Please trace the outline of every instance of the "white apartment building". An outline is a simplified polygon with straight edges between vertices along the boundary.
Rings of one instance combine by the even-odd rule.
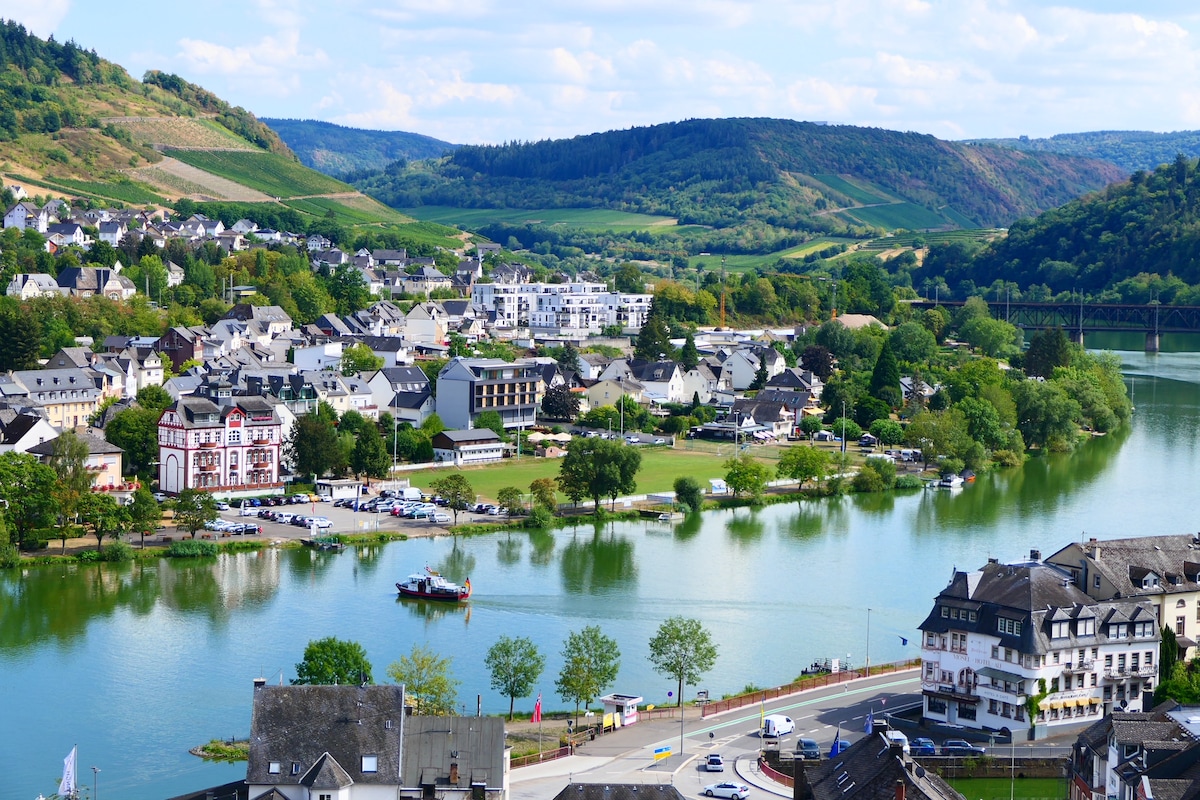
[[[1036,700],[1035,736],[1039,738],[1066,727],[1090,724],[1112,711],[1142,711],[1157,681],[1157,656],[1160,638],[1156,608],[1150,600],[1137,598],[1095,601],[1075,586],[1068,571],[1036,561],[1041,555],[1034,551],[1029,562],[1006,565],[993,560],[975,572],[956,571],[949,585],[937,596],[933,610],[921,625],[923,714],[927,720],[979,730],[1020,732],[1030,727],[1026,700]]]
[[[530,283],[500,284],[475,284],[472,289],[472,301],[490,313],[495,312],[495,327],[502,329],[530,328],[557,334],[578,335],[597,333],[606,326],[619,324],[628,332],[637,332],[644,323],[652,299],[651,295],[612,293],[601,283],[575,282],[563,284]]]

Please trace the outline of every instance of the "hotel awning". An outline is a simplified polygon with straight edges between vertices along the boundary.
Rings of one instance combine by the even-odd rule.
[[[1021,683],[1025,680],[1024,676],[989,667],[985,667],[976,671],[978,675],[1000,680],[1011,683]]]
[[[1078,701],[1074,699],[1069,699],[1062,701],[1062,708],[1074,708],[1077,704]]]
[[[1088,703],[1091,705],[1099,705],[1101,702],[1100,698],[1092,696],[1088,698]]]

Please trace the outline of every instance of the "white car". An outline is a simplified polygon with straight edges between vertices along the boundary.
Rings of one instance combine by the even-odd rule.
[[[156,501],[160,503],[164,502],[170,498],[165,492],[158,491],[153,493],[153,497]]]
[[[730,800],[741,800],[748,797],[750,789],[745,784],[741,784],[728,782],[713,784],[705,787],[703,794],[708,797],[730,798]]]
[[[437,524],[444,524],[452,521],[451,515],[440,511],[438,511],[431,514],[428,518],[430,522]]]
[[[308,519],[308,524],[311,526],[316,525],[314,526],[320,529],[332,528],[332,522],[327,517],[321,516],[313,517]]]
[[[215,504],[215,508],[219,511],[226,511],[230,509],[228,502],[220,501]]]

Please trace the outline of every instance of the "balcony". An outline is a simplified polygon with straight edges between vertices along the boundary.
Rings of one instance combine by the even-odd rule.
[[[945,684],[922,681],[922,693],[927,696],[949,699],[972,704],[978,704],[982,698],[969,692],[966,687],[958,686],[951,684]]]
[[[201,449],[214,449],[218,447],[218,442],[203,442],[199,445]]]
[[[270,439],[266,438],[256,438],[251,441],[255,445],[261,446],[270,444]]]
[[[212,472],[217,469],[217,465],[213,464],[202,464],[197,467],[202,472]]]
[[[251,466],[255,469],[265,469],[270,466],[270,462],[253,462]]]
[[[1069,662],[1063,665],[1063,672],[1070,674],[1091,672],[1094,668],[1094,661],[1086,660],[1085,661],[1073,663]]]
[[[1138,677],[1157,677],[1157,667],[1151,665],[1149,666],[1141,666],[1134,668],[1113,668],[1109,667],[1104,669],[1104,678],[1112,680],[1123,680]]]

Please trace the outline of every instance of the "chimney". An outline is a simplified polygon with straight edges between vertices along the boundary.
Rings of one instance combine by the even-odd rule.
[[[906,800],[906,788],[903,780],[897,779],[895,783],[895,800]]]
[[[1036,549],[1030,549],[1030,561],[1035,562],[1041,561],[1041,555],[1040,550]]]
[[[1101,550],[1097,538],[1090,538],[1085,548],[1085,552],[1088,557],[1094,560],[1098,560],[1100,558]]]
[[[457,786],[459,782],[459,768],[457,763],[451,762],[449,770],[449,778],[448,778],[450,785]]]
[[[267,680],[263,677],[258,677],[253,680],[253,686],[256,691],[266,685]]]

